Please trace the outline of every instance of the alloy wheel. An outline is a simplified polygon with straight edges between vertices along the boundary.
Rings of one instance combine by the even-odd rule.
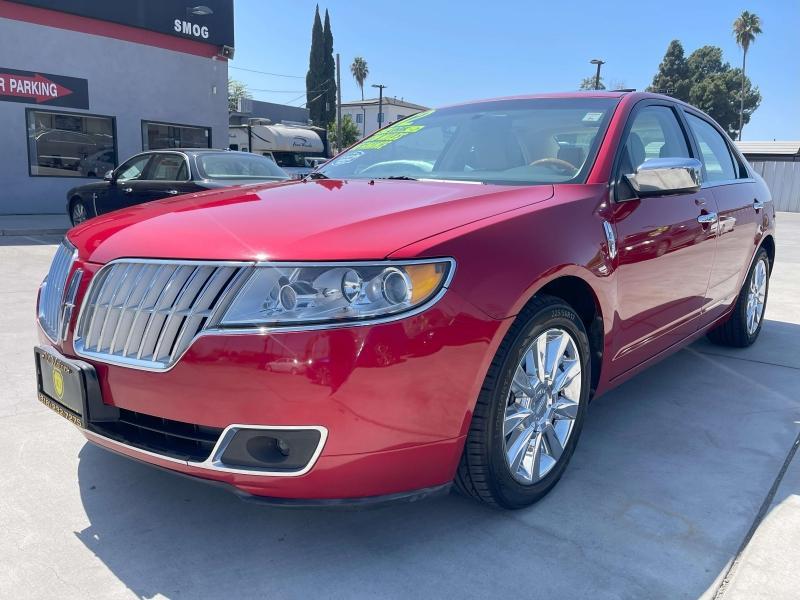
[[[573,431],[581,397],[581,361],[576,342],[568,332],[560,328],[551,328],[540,334],[526,350],[515,371],[505,409],[503,428],[506,462],[514,479],[525,485],[534,484],[547,475],[557,463],[565,448]]]
[[[87,220],[87,212],[85,207],[82,202],[76,202],[72,208],[72,219],[73,225],[77,225]]]
[[[767,267],[765,259],[761,258],[757,262],[751,278],[748,293],[746,311],[746,321],[748,334],[753,335],[757,329],[761,321],[763,315],[766,298],[767,276]]]

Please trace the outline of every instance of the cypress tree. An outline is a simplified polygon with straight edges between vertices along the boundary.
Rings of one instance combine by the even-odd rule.
[[[312,32],[309,66],[306,78],[307,104],[312,122],[317,125],[325,125],[325,95],[323,91],[323,83],[325,79],[325,73],[324,34],[318,6],[317,4]]]
[[[321,85],[325,88],[324,117],[325,126],[335,121],[336,117],[336,93],[337,89],[336,84],[336,68],[335,59],[333,53],[333,38],[328,10],[326,8],[324,23],[324,41],[323,45],[324,59],[324,79]]]

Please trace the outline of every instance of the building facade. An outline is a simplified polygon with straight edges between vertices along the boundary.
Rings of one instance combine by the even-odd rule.
[[[128,0],[119,3],[100,0],[0,0],[0,130],[3,134],[0,156],[0,214],[63,213],[68,189],[104,176],[109,169],[142,150],[170,147],[228,147],[227,62],[234,54],[233,0],[204,0],[202,5],[192,6],[181,0]]]
[[[359,129],[359,139],[367,136],[374,132],[382,126],[389,125],[408,116],[427,110],[427,107],[392,97],[383,97],[381,110],[382,116],[379,122],[379,98],[342,103],[341,107],[342,117],[348,114]]]

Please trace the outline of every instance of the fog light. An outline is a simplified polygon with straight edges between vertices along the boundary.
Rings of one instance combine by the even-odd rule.
[[[242,428],[237,431],[227,444],[219,460],[227,467],[269,471],[298,471],[305,467],[311,460],[321,439],[321,432],[315,429],[252,429]]]
[[[277,447],[280,453],[284,456],[289,456],[290,452],[290,447],[288,443],[281,438],[277,438]]]

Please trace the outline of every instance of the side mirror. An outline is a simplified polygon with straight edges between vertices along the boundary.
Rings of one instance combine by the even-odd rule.
[[[106,181],[113,182],[114,180],[114,171],[112,170],[108,170],[105,174],[103,178]]]
[[[635,173],[624,175],[638,197],[649,197],[683,193],[691,193],[699,190],[701,183],[702,164],[699,160],[692,158],[659,158],[647,160],[637,168]]]

